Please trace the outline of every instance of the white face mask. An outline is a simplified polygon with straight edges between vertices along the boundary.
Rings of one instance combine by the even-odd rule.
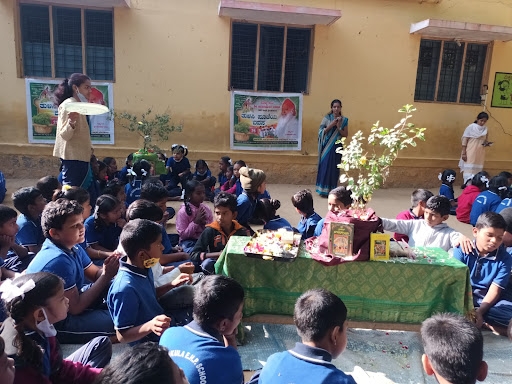
[[[44,309],[45,308],[41,308],[42,311],[46,319],[41,322],[36,324],[37,329],[43,333],[45,337],[52,337],[56,336],[57,332],[53,325],[49,323],[47,315]]]
[[[87,98],[82,94],[80,92],[77,87],[77,89],[76,92],[78,97],[81,102],[89,102]]]

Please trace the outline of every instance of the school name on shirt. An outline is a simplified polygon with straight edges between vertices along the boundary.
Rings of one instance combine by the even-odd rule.
[[[183,358],[188,360],[193,364],[197,371],[199,376],[199,383],[201,384],[205,384],[207,383],[207,379],[205,370],[202,363],[198,364],[199,360],[199,358],[195,357],[195,355],[188,352],[183,351],[179,350],[171,350],[169,351],[169,355],[172,359],[172,357],[178,357]]]

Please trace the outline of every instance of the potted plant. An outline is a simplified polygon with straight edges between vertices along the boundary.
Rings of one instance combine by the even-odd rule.
[[[51,115],[43,112],[36,115],[32,117],[33,123],[34,131],[41,134],[48,134],[52,132],[53,126],[51,126]]]
[[[248,141],[249,139],[249,131],[250,125],[246,122],[240,122],[234,125],[234,132],[235,140],[238,141]]]
[[[166,172],[164,163],[158,160],[157,152],[161,150],[154,142],[163,142],[168,140],[170,133],[175,132],[181,132],[183,128],[182,124],[176,125],[171,124],[171,119],[170,115],[166,113],[162,114],[156,114],[152,115],[152,111],[150,107],[146,112],[142,113],[141,117],[127,112],[120,112],[122,113],[113,112],[113,116],[120,126],[132,132],[136,132],[143,140],[143,148],[139,149],[134,155],[134,161],[144,159],[150,161],[154,166],[155,174],[163,174]]]

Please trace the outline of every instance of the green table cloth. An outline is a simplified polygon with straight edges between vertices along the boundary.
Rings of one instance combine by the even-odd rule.
[[[400,323],[420,323],[434,313],[443,312],[452,312],[464,314],[473,309],[469,271],[466,265],[452,258],[442,249],[417,248],[419,255],[415,260],[404,258],[395,258],[388,261],[349,262],[334,266],[326,267],[311,258],[301,245],[297,260],[290,262],[269,261],[246,257],[243,250],[250,237],[231,237],[223,252],[215,264],[216,272],[234,278],[243,286],[246,296],[244,310],[245,317],[257,314],[292,315],[296,299],[306,290],[320,287],[331,291],[340,297],[347,306],[349,319],[355,321],[395,322]]]

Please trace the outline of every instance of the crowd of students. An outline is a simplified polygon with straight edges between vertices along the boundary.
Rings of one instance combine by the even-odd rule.
[[[35,186],[21,188],[12,195],[15,210],[0,204],[0,289],[2,293],[1,336],[5,343],[5,353],[15,359],[16,382],[130,382],[135,377],[146,377],[148,382],[243,383],[242,364],[236,348],[236,330],[242,316],[244,291],[239,283],[225,276],[215,275],[215,263],[231,236],[246,236],[253,233],[251,225],[262,224],[265,229],[287,228],[301,233],[303,239],[321,235],[326,221],[315,211],[311,191],[301,189],[290,198],[300,218],[296,226],[276,214],[282,203],[270,197],[264,171],[248,167],[241,159],[233,165],[227,156],[219,160],[220,173],[215,179],[204,160],[197,160],[195,172],[191,171],[186,146],[174,145],[172,158],[167,161],[167,175],[155,175],[149,162],[128,156],[125,167],[118,173],[115,159],[107,158],[101,163],[91,156],[91,166],[97,178],[89,190],[59,184],[59,177],[44,177]],[[505,173],[488,181],[488,176],[476,175],[464,191],[477,187],[480,191],[472,203],[470,218],[476,212],[472,240],[455,231],[445,223],[455,206],[457,213],[462,204],[453,197],[454,171],[446,170],[440,176],[442,184],[439,196],[421,188],[412,193],[410,209],[399,214],[396,219],[381,218],[384,230],[395,232],[395,239],[413,246],[434,246],[453,251],[453,256],[469,266],[477,324],[468,323],[454,315],[439,315],[425,322],[422,333],[425,349],[424,366],[427,373],[447,378],[464,367],[464,361],[452,372],[443,359],[451,353],[462,353],[463,348],[481,348],[480,328],[484,327],[510,337],[512,312],[512,288],[509,283],[512,261],[508,247],[512,247],[512,210],[507,199],[510,177]],[[353,383],[353,378],[336,369],[331,361],[343,352],[347,343],[347,307],[333,293],[317,288],[303,294],[296,303],[294,319],[302,342],[291,350],[271,356],[264,368],[251,379],[252,383],[286,383],[290,382]],[[341,186],[330,191],[327,197],[327,210],[336,216],[351,208],[351,192]],[[457,352],[441,352],[437,337],[458,338],[457,325],[463,324],[470,336]],[[132,349],[124,362],[111,362],[111,341],[129,343]],[[84,344],[77,352],[63,360],[58,342]],[[475,352],[474,363],[480,367],[472,377],[486,377],[481,355]],[[175,214],[177,234],[167,234],[166,224]],[[166,202],[183,198],[183,203],[177,213]],[[166,361],[153,372],[142,371],[162,359]],[[6,358],[0,369],[10,370],[11,362]],[[205,202],[206,198],[213,200],[213,213]]]

